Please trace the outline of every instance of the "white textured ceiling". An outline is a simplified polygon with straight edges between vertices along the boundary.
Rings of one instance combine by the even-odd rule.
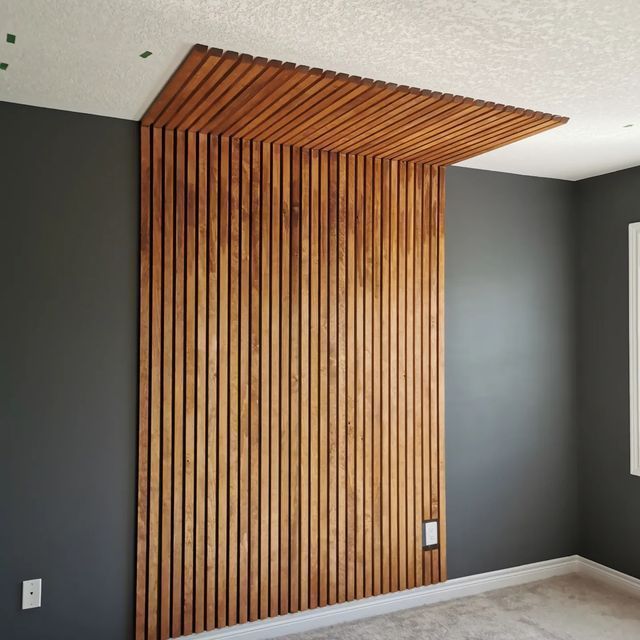
[[[477,168],[567,179],[578,179],[640,164],[640,0],[325,0],[0,0],[0,62],[7,62],[10,68],[0,72],[0,100],[137,120],[194,42],[382,80],[524,107],[571,117],[568,125],[462,163]],[[17,35],[16,44],[6,44],[4,31]],[[138,56],[145,49],[154,52],[146,61]]]

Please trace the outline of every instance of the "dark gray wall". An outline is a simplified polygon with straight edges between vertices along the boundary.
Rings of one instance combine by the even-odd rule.
[[[576,233],[579,240],[579,288],[578,327],[579,343],[578,376],[579,384],[580,486],[581,490],[580,513],[580,554],[593,560],[640,578],[640,477],[631,476],[629,471],[630,443],[629,431],[628,326],[628,223],[640,221],[640,167],[580,181],[576,186]]]
[[[0,386],[0,638],[8,640],[126,640],[132,636],[135,522],[138,272],[138,125],[131,122],[0,103],[2,138],[0,158],[0,269],[2,288]],[[20,611],[21,580],[43,577],[43,606],[38,610]]]
[[[135,123],[0,103],[3,143],[0,158],[0,271],[2,278],[0,401],[0,637],[15,640],[130,639],[133,625],[136,460],[138,264],[138,137]],[[576,447],[573,410],[573,248],[569,183],[453,168],[448,173],[446,341],[447,460],[450,576],[455,577],[564,555],[576,552]],[[43,608],[24,612],[20,611],[20,581],[36,577],[44,578]]]
[[[568,182],[451,167],[447,174],[446,271],[446,455],[449,576],[457,577],[576,553],[577,539],[577,462],[574,411],[574,374],[575,352],[574,327],[574,232],[572,208],[572,184]]]

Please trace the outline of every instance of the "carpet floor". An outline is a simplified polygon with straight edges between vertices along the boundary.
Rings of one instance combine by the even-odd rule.
[[[528,640],[640,640],[640,599],[602,583],[583,576],[573,574],[442,603],[424,606],[295,635],[287,636],[288,640]]]

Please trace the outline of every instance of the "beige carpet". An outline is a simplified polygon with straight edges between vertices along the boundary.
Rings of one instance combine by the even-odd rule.
[[[296,635],[287,636],[288,640],[441,640],[640,640],[640,599],[599,582],[577,575],[568,575],[438,604],[425,606]]]

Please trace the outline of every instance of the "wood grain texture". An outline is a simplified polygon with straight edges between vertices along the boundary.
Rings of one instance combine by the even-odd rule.
[[[446,546],[444,466],[444,234],[445,166],[565,123],[567,118],[283,63],[196,45],[145,114],[141,128],[140,356],[136,614],[136,640],[159,640],[446,580]],[[425,519],[438,519],[441,545],[432,551],[421,549],[421,525]]]
[[[442,165],[454,163],[565,123],[566,118],[493,103],[350,76],[247,55],[195,45],[142,119],[144,125],[193,130],[215,135],[250,139],[290,146]]]
[[[442,168],[173,130],[142,127],[142,223],[139,500],[137,622],[137,640],[157,640],[439,581],[445,577],[445,549],[425,552],[421,549],[420,522],[438,516],[444,537],[443,391],[442,378],[444,173]]]

